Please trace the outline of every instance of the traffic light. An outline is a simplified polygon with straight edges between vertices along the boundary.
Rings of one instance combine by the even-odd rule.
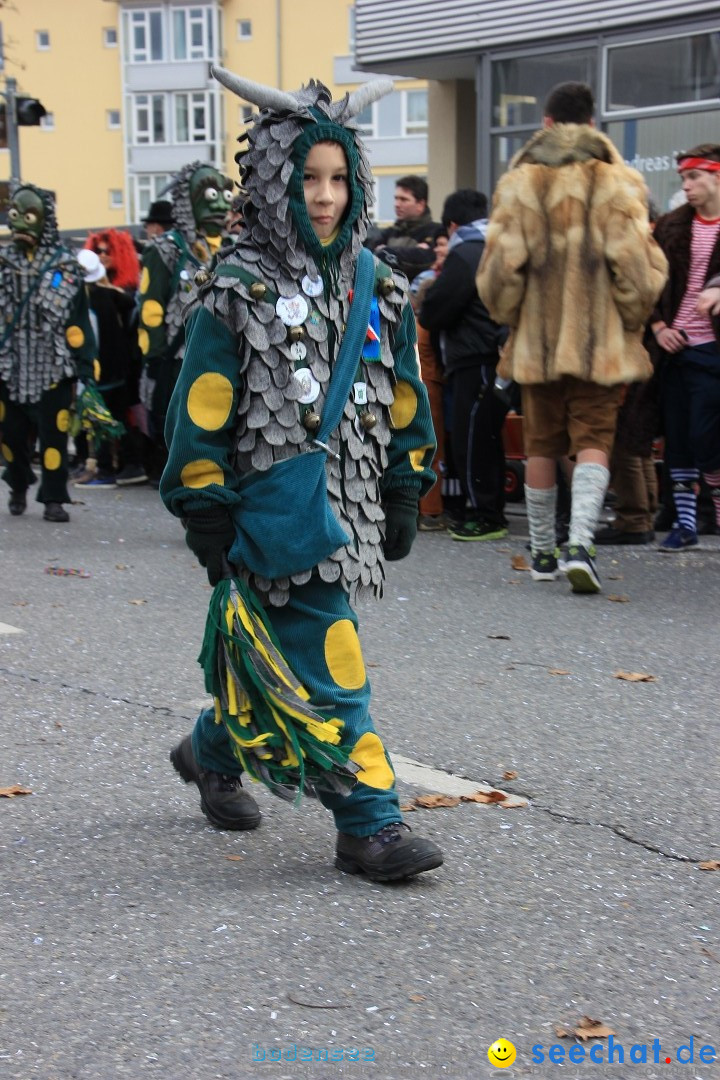
[[[42,117],[46,115],[46,110],[42,104],[38,99],[25,96],[18,96],[15,98],[16,106],[16,121],[18,126],[39,126]]]

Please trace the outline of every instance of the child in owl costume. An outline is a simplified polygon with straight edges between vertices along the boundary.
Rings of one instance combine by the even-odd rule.
[[[27,489],[36,479],[30,463],[36,434],[39,441],[41,478],[36,500],[44,504],[44,519],[53,522],[70,521],[62,503],[69,503],[67,441],[75,380],[78,376],[89,382],[95,372],[96,344],[89,319],[87,301],[81,269],[72,252],[65,248],[58,234],[54,193],[27,183],[12,184],[8,222],[11,233],[11,243],[0,246],[0,305],[3,311],[4,328],[0,332],[0,427],[5,468],[2,476],[10,488],[9,511],[14,516],[23,515],[27,505]]]
[[[357,781],[350,792],[319,786],[315,794],[334,815],[337,830],[336,867],[381,881],[402,879],[439,866],[443,857],[435,843],[416,836],[402,823],[392,764],[369,714],[370,693],[352,603],[359,596],[383,594],[384,561],[406,557],[415,536],[418,498],[431,486],[435,442],[426,392],[421,384],[407,280],[364,250],[372,185],[368,161],[352,117],[393,88],[390,80],[378,80],[336,103],[319,81],[290,94],[255,84],[217,68],[214,77],[259,109],[238,159],[244,193],[244,232],[213,269],[196,274],[197,294],[186,326],[186,352],[165,427],[170,456],[160,486],[166,506],[186,523],[186,541],[207,570],[212,585],[227,574],[227,561],[263,606],[272,637],[312,705],[331,718]],[[218,828],[253,829],[260,823],[259,809],[239,780],[251,740],[239,741],[226,722],[228,703],[216,700],[215,708],[202,711],[192,732],[170,754],[183,780],[198,784],[204,814]],[[320,463],[320,491],[302,473]]]

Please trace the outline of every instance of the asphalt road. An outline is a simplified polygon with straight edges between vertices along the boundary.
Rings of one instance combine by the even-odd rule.
[[[474,804],[412,813],[410,823],[444,847],[445,866],[408,883],[386,887],[334,870],[332,818],[311,800],[294,809],[253,788],[265,818],[256,834],[213,831],[199,812],[197,792],[181,783],[168,763],[168,750],[190,727],[204,696],[198,653],[210,590],[155,491],[85,491],[67,526],[45,524],[35,503],[20,520],[0,512],[2,575],[0,653],[0,788],[19,783],[33,794],[0,800],[0,1077],[4,1080],[110,1080],[151,1076],[172,1080],[376,1076],[388,1080],[447,1077],[463,1080],[500,1076],[486,1052],[498,1037],[514,1043],[518,1055],[506,1076],[624,1077],[719,1077],[720,1067],[702,1047],[720,1048],[719,874],[699,869],[700,861],[720,859],[718,824],[717,615],[720,596],[720,540],[704,537],[701,549],[673,556],[646,549],[604,549],[601,554],[602,596],[573,597],[565,582],[536,584],[510,560],[525,553],[525,518],[516,515],[507,542],[460,544],[443,534],[421,534],[408,561],[390,566],[384,602],[360,607],[361,638],[374,686],[374,717],[391,751],[444,771],[527,795],[529,808],[512,810]],[[573,1028],[585,1014],[614,1030],[614,1065],[607,1064],[609,1036],[589,1042],[556,1035],[555,1025]],[[614,677],[618,671],[645,673],[655,681],[629,682]],[[47,575],[47,567],[83,570],[89,577]],[[679,1064],[675,1054],[692,1039],[693,1063]],[[420,792],[402,784],[404,798]]]

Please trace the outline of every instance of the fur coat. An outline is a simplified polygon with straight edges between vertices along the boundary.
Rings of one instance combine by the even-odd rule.
[[[642,341],[644,325],[666,281],[667,261],[650,234],[644,180],[627,166],[609,139],[590,125],[557,124],[537,132],[517,155],[496,188],[484,256],[477,274],[478,291],[495,321],[511,328],[498,372],[522,384],[546,383],[567,375],[607,386],[650,378],[653,369]]]

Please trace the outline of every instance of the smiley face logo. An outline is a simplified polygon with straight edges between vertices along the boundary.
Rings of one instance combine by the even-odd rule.
[[[513,1064],[516,1058],[516,1049],[514,1045],[506,1039],[500,1038],[491,1045],[488,1050],[488,1058],[491,1064],[498,1068],[504,1068]]]

